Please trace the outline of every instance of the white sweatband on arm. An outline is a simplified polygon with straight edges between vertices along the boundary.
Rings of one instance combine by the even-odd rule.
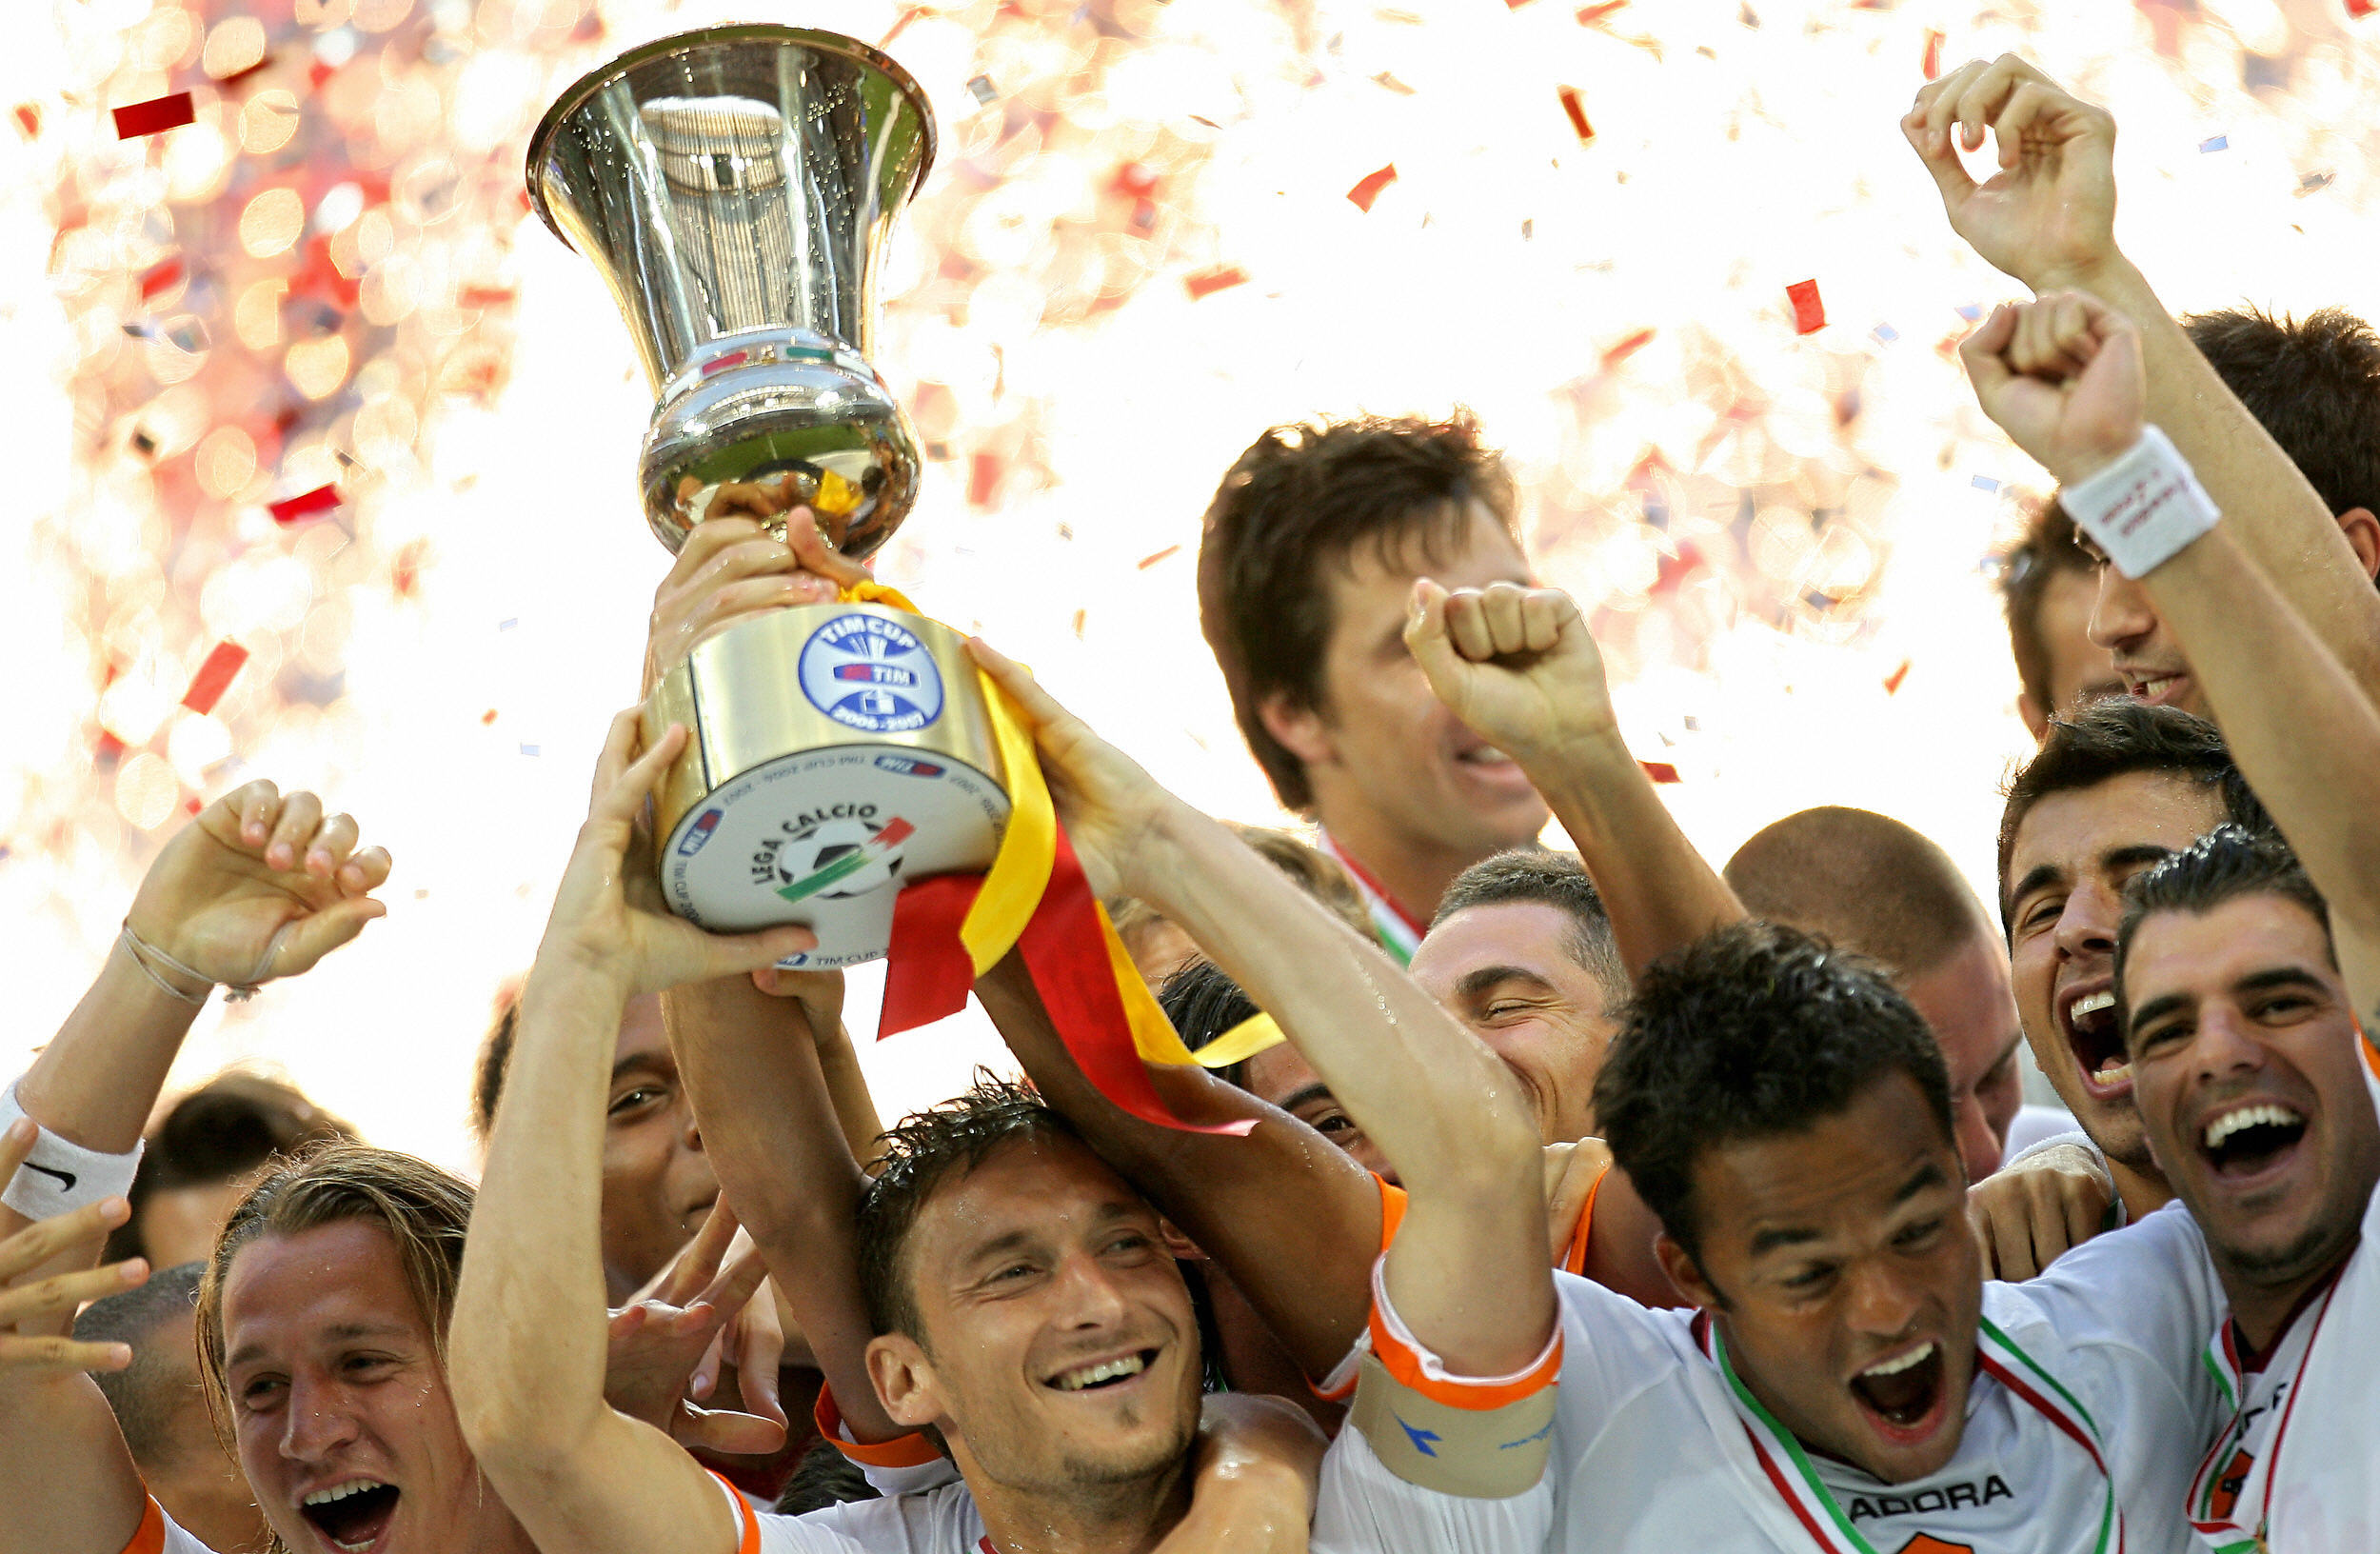
[[[2159,428],[2149,425],[2133,447],[2093,476],[2060,488],[2059,503],[2124,577],[2140,579],[2213,528],[2221,514],[2196,479],[2191,467]]]
[[[96,1202],[129,1193],[144,1146],[141,1143],[125,1154],[109,1154],[88,1149],[42,1127],[24,1165],[0,1192],[0,1203],[33,1221],[53,1218]],[[13,1082],[0,1095],[0,1130],[24,1116]]]

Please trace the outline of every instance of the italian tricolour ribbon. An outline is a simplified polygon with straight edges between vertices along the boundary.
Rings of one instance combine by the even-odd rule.
[[[973,983],[1013,949],[1021,955],[1062,1043],[1087,1078],[1113,1102],[1144,1122],[1189,1130],[1245,1134],[1254,1124],[1241,1122],[1208,1126],[1185,1123],[1164,1106],[1142,1064],[1195,1065],[1199,1060],[1185,1047],[1133,963],[1083,874],[1042,777],[1030,728],[1006,692],[978,668],[1009,791],[1012,810],[992,864],[983,874],[946,874],[912,882],[896,897],[880,1030],[884,1037],[960,1012]],[[899,590],[866,581],[844,589],[843,599],[921,613]]]

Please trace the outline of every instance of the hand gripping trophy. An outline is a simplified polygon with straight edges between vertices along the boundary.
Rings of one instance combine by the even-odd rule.
[[[598,267],[627,324],[659,402],[643,447],[640,478],[649,526],[673,552],[718,501],[724,512],[759,488],[814,512],[827,539],[854,560],[870,555],[905,517],[917,495],[919,454],[902,412],[870,362],[876,262],[899,209],[916,190],[933,158],[934,130],[925,95],[902,68],[878,50],[832,32],[742,24],[677,35],[633,50],[574,83],[548,110],[530,143],[526,183],[535,208],[559,237]],[[787,966],[832,969],[884,955],[900,886],[920,876],[981,869],[992,860],[1010,805],[999,738],[976,670],[956,632],[909,610],[897,593],[868,586],[835,602],[744,618],[704,640],[655,687],[644,710],[648,740],[678,721],[693,735],[658,799],[657,841],[662,889],[679,914],[721,931],[799,921],[816,929],[819,946]]]

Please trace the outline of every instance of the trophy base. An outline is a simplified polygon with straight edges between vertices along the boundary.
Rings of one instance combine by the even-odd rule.
[[[780,610],[744,620],[704,642],[657,687],[643,714],[648,741],[678,721],[693,735],[658,795],[659,881],[669,909],[708,929],[733,932],[795,922],[814,928],[819,946],[779,964],[788,969],[835,969],[881,958],[888,947],[895,896],[906,883],[934,874],[979,871],[990,866],[1010,807],[989,715],[961,637],[937,622],[877,605],[832,604]]]

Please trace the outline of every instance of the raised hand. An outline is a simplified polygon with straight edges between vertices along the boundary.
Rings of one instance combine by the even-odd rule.
[[[777,1367],[783,1345],[761,1260],[722,1199],[700,1232],[638,1297],[609,1317],[605,1400],[622,1412],[669,1431],[684,1444],[733,1454],[766,1452],[783,1446],[786,1421],[778,1397]],[[724,1349],[734,1336],[745,1411],[703,1408],[718,1382]],[[743,1320],[764,1308],[764,1318],[744,1327]]]
[[[1160,818],[1176,800],[1128,756],[1103,739],[1048,694],[1029,671],[978,639],[970,639],[967,648],[978,664],[1014,699],[1032,729],[1056,807],[1095,893],[1104,896],[1118,892],[1140,895],[1135,879]]]
[[[387,910],[369,893],[387,881],[391,864],[386,849],[376,847],[357,850],[358,825],[346,813],[325,816],[322,802],[308,791],[284,795],[268,780],[246,785],[214,802],[167,843],[143,881],[126,921],[137,939],[210,982],[241,986],[305,972]],[[176,967],[151,967],[178,985],[188,981]],[[204,987],[184,987],[185,994],[204,995]]]
[[[749,492],[754,496],[724,508],[715,497],[713,513],[749,510],[754,516],[714,516],[694,527],[656,592],[649,624],[645,683],[647,690],[707,637],[745,617],[774,609],[832,601],[842,588],[866,578],[865,569],[830,548],[808,508],[796,508],[785,514],[782,540],[765,521],[782,509],[763,500],[771,488],[728,485],[719,494]]]
[[[1987,1277],[2013,1282],[2034,1278],[2066,1251],[2101,1232],[2115,1197],[2113,1182],[2095,1154],[2077,1146],[2063,1145],[2042,1150],[1968,1188],[1967,1212],[1983,1248]]]
[[[96,1255],[109,1231],[129,1219],[129,1205],[124,1198],[110,1198],[32,1225],[0,1241],[0,1379],[86,1371],[119,1371],[131,1362],[128,1345],[77,1342],[67,1336],[76,1311],[84,1303],[135,1288],[147,1282],[149,1272],[146,1260],[136,1259],[98,1268],[40,1277],[37,1270],[85,1262]],[[20,1119],[0,1135],[0,1184],[12,1178],[30,1152],[38,1133],[30,1120]]]
[[[2131,448],[2143,433],[2145,394],[2137,329],[2127,319],[2083,292],[2055,292],[2027,304],[2000,306],[1961,346],[1961,355],[1982,408],[2023,449],[2065,485],[2083,480]]]
[[[1464,724],[1527,767],[1616,733],[1602,658],[1574,601],[1560,590],[1500,583],[1449,592],[1427,578],[1415,583],[1403,637],[1436,694]]]
[[[639,714],[632,708],[614,717],[599,760],[589,812],[565,868],[529,981],[534,988],[543,973],[561,973],[612,983],[625,999],[694,982],[744,974],[816,946],[815,934],[801,926],[782,926],[744,934],[712,934],[666,911],[653,875],[650,836],[639,822],[640,810],[688,738],[684,726],[672,724],[655,746],[638,755]]]
[[[1921,89],[1900,127],[1938,186],[1953,229],[1993,266],[2039,290],[2089,283],[2094,273],[2119,257],[2112,232],[2115,195],[2112,158],[2115,123],[2104,110],[2074,97],[2029,62],[2010,53],[1991,62],[1974,61]],[[1980,185],[1968,173],[1953,142],[1970,152],[1981,149],[1988,132],[1996,141],[1998,170]]]

